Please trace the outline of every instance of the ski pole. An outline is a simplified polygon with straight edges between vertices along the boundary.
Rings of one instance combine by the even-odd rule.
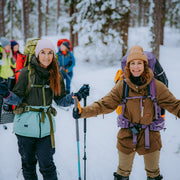
[[[86,121],[87,123],[86,118],[84,118],[84,158],[83,156],[84,164],[84,180],[86,180],[86,159],[87,161],[86,152],[86,137],[87,125]],[[84,97],[84,108],[86,105],[86,97]]]
[[[79,180],[81,180],[81,176],[80,163],[80,156],[79,141],[79,130],[78,119],[75,120],[76,124],[76,134],[77,146],[78,160],[78,166]],[[75,111],[77,111],[77,97],[75,96],[73,97],[74,99]]]
[[[87,126],[87,122],[85,117],[84,120],[84,158],[83,156],[84,164],[84,180],[86,180],[86,162],[87,158],[86,153],[86,138]],[[87,97],[88,96],[89,96],[89,93],[85,95],[88,95],[86,96],[83,97],[84,101],[84,107],[86,107]],[[89,89],[89,84],[84,84],[84,86],[87,86],[85,87]]]

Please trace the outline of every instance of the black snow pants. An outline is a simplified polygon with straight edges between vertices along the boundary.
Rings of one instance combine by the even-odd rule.
[[[16,135],[18,140],[18,142],[19,152],[21,156],[22,166],[23,175],[25,180],[37,180],[36,165],[38,160],[39,166],[39,170],[42,175],[44,180],[57,180],[57,176],[56,167],[53,161],[53,154],[55,153],[55,149],[51,147],[51,141],[50,136],[47,136],[43,138],[38,138],[26,137],[18,135]]]

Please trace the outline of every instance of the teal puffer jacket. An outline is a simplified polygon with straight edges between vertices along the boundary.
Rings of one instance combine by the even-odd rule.
[[[46,136],[50,135],[50,129],[51,129],[50,125],[50,121],[48,116],[45,112],[45,114],[44,122],[41,122],[41,118],[42,114],[41,112],[37,112],[29,111],[24,113],[18,114],[15,115],[13,129],[14,133],[15,133],[22,136],[31,137],[41,138]],[[29,106],[36,109],[42,108],[45,109],[45,111],[49,108],[49,106],[43,107],[45,106]],[[52,121],[53,125],[53,132],[55,132],[55,120],[53,115],[51,114]]]

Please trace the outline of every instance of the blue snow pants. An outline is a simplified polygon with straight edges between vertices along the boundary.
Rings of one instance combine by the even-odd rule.
[[[21,156],[22,166],[23,175],[25,180],[37,180],[36,165],[38,160],[39,166],[39,170],[41,173],[43,177],[43,180],[57,180],[57,176],[56,167],[53,161],[53,154],[55,153],[55,149],[51,147],[51,141],[50,136],[47,136],[43,138],[38,138],[26,137],[18,135],[16,135],[18,140],[18,142],[19,152]]]
[[[65,73],[62,71],[61,70],[64,80],[65,80],[66,88],[66,92],[67,90],[70,94],[71,86],[71,81],[73,76],[73,72],[72,71],[67,73]]]

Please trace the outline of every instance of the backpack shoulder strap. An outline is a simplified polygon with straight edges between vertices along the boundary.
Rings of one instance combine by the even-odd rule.
[[[123,103],[126,103],[127,101],[126,97],[128,97],[129,91],[129,87],[126,82],[124,78],[123,80]]]
[[[150,84],[151,99],[152,100],[155,107],[155,113],[156,121],[160,115],[161,117],[161,109],[157,104],[156,95],[156,91],[155,80],[154,77]]]
[[[35,84],[35,69],[31,67],[31,66],[29,63],[28,70],[28,84],[26,88],[25,96],[27,96],[29,93],[31,89],[31,88],[35,87],[33,88],[42,88],[43,96],[43,104],[44,106],[48,105],[46,103],[45,91],[45,88],[50,88],[50,86],[48,85]]]
[[[26,88],[25,96],[27,96],[30,91],[31,88],[34,83],[35,77],[35,71],[29,64],[28,69],[28,84]]]
[[[155,79],[153,78],[150,84],[150,89],[151,99],[153,102],[156,101],[156,90],[155,83]]]

